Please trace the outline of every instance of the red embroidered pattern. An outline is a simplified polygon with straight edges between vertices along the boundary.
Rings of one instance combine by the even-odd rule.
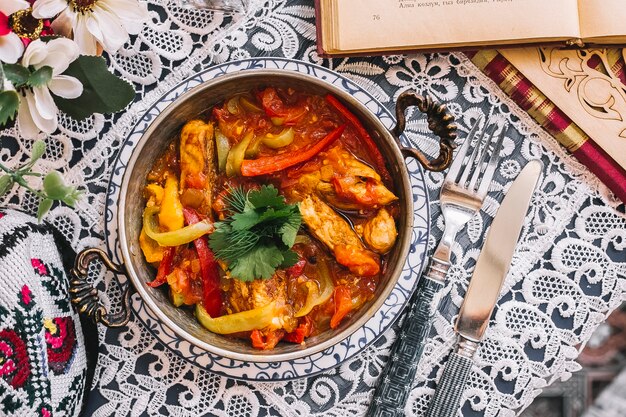
[[[0,377],[6,380],[8,384],[15,388],[20,388],[25,384],[31,373],[31,369],[25,343],[14,330],[5,330],[0,331]]]
[[[52,320],[52,326],[46,326],[45,334],[45,338],[47,345],[48,364],[50,369],[57,375],[64,374],[71,363],[75,351],[76,343],[75,328],[74,323],[71,317],[57,317]]]

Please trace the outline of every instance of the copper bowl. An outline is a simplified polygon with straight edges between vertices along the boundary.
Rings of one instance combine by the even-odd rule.
[[[124,174],[118,204],[118,231],[124,267],[113,265],[102,251],[89,249],[79,254],[73,271],[72,288],[75,303],[95,320],[111,326],[124,326],[129,318],[129,290],[125,293],[126,310],[114,315],[109,314],[97,303],[97,293],[84,281],[89,261],[96,257],[103,258],[108,267],[127,276],[142,299],[158,318],[178,335],[198,347],[214,354],[231,359],[250,362],[276,362],[292,360],[312,355],[340,342],[364,325],[382,305],[398,281],[408,252],[413,220],[413,202],[410,180],[404,160],[406,156],[416,157],[426,169],[441,170],[449,165],[456,127],[445,107],[412,93],[405,93],[398,100],[396,111],[399,123],[391,133],[373,113],[351,95],[323,80],[295,72],[284,70],[257,69],[241,71],[212,79],[182,94],[154,119],[134,148]],[[145,205],[143,194],[147,174],[153,163],[179,133],[185,122],[207,114],[213,106],[234,95],[269,85],[277,87],[289,87],[315,94],[333,94],[359,119],[377,144],[386,161],[394,182],[394,191],[400,200],[401,210],[397,225],[399,234],[395,245],[388,257],[388,266],[381,280],[374,298],[336,329],[326,331],[308,339],[305,345],[281,343],[269,351],[260,351],[252,347],[248,340],[239,340],[212,333],[201,326],[189,309],[177,308],[171,303],[165,291],[149,287],[146,283],[153,280],[155,273],[154,268],[145,262],[138,241],[142,225],[142,215]],[[404,110],[411,105],[416,105],[429,118],[429,126],[441,140],[441,155],[431,162],[417,150],[401,147],[398,137],[404,127]]]

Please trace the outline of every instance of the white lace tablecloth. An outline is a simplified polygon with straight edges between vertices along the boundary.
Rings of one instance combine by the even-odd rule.
[[[472,120],[481,115],[491,115],[492,122],[512,125],[504,143],[503,160],[483,213],[472,220],[453,249],[453,263],[445,292],[451,302],[438,316],[407,405],[407,416],[423,415],[443,363],[455,338],[451,325],[466,287],[484,235],[503,194],[526,160],[540,158],[545,164],[545,177],[533,200],[530,225],[525,228],[498,306],[477,357],[463,407],[463,416],[512,416],[520,413],[547,384],[566,378],[581,367],[574,360],[596,326],[626,298],[626,217],[623,206],[603,186],[461,54],[406,55],[380,58],[321,59],[316,55],[313,1],[252,0],[247,13],[233,18],[210,12],[177,7],[173,0],[150,0],[151,20],[140,34],[109,60],[113,70],[136,85],[136,101],[124,112],[114,116],[95,116],[81,123],[64,118],[57,133],[48,138],[48,150],[38,170],[59,169],[74,184],[87,191],[75,210],[56,206],[46,217],[61,229],[77,250],[94,246],[104,248],[104,209],[107,183],[117,150],[134,123],[158,98],[192,73],[222,62],[257,56],[273,56],[300,59],[338,71],[371,93],[390,110],[401,91],[411,88],[446,103],[458,119],[462,138]],[[125,331],[100,328],[100,359],[89,407],[94,416],[170,415],[175,416],[358,416],[364,413],[394,337],[393,329],[361,354],[324,374],[291,382],[249,383],[223,378],[190,364],[163,347],[141,323],[133,320]],[[425,175],[431,198],[432,228],[429,245],[432,249],[442,233],[443,222],[438,207],[438,192],[444,175],[433,173]],[[16,130],[3,131],[0,161],[9,164],[24,157],[33,143],[18,137]],[[119,306],[120,295],[112,275],[94,266],[92,276],[97,287],[106,292],[105,305],[114,309]],[[436,142],[428,136],[423,120],[408,124],[407,135],[429,154],[437,151]],[[37,198],[21,189],[8,197],[9,204],[34,211]]]

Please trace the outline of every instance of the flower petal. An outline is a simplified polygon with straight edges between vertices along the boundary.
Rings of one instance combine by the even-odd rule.
[[[47,55],[46,44],[39,39],[37,39],[29,44],[25,51],[23,56],[21,62],[23,66],[37,66],[40,62],[46,58]]]
[[[12,64],[17,62],[24,52],[24,48],[23,44],[18,36],[14,33],[10,33],[0,37],[0,61]]]
[[[53,133],[56,129],[58,123],[56,115],[56,105],[52,102],[54,106],[54,116],[50,119],[45,118],[38,112],[38,108],[35,97],[31,92],[26,92],[23,98],[27,102],[29,111],[33,121],[36,126],[42,131],[49,134]]]
[[[38,19],[49,18],[53,18],[67,8],[68,8],[68,2],[64,0],[37,0],[33,5],[32,16]]]
[[[42,87],[34,87],[33,90],[36,108],[41,117],[45,119],[50,119],[55,118],[58,111],[57,107],[53,99],[47,86]]]
[[[51,22],[50,27],[53,33],[53,34],[69,38],[73,38],[72,33],[72,27],[75,23],[76,19],[76,14],[70,11],[70,9],[68,8],[60,14]]]
[[[83,92],[83,86],[81,82],[74,77],[63,75],[55,76],[48,85],[51,92],[60,97],[68,99],[78,98]]]
[[[74,35],[74,39],[78,46],[81,53],[89,55],[97,55],[97,44],[96,39],[92,33],[88,30],[87,25],[87,17],[80,15],[77,16],[75,24],[73,26]]]
[[[108,10],[107,11],[116,14],[129,34],[138,34],[141,30],[149,17],[148,9],[145,3],[137,1],[113,0],[101,0],[100,5]]]
[[[79,47],[74,41],[66,38],[58,38],[50,41],[46,44],[47,56],[41,60],[37,67],[40,67],[45,65],[50,66],[53,70],[53,76],[60,74],[65,71],[71,62],[78,58],[79,54]]]
[[[1,11],[8,16],[18,11],[18,10],[27,9],[30,7],[30,3],[25,0],[0,0],[0,11]]]
[[[110,53],[114,53],[118,51],[126,41],[128,38],[128,34],[119,18],[114,13],[110,12],[105,8],[96,6],[92,14],[87,21],[87,26],[90,32],[95,36],[106,51]]]
[[[27,100],[23,97],[21,97],[17,117],[18,129],[20,133],[24,138],[28,139],[32,139],[36,138],[40,130],[36,125],[32,117],[29,109]]]

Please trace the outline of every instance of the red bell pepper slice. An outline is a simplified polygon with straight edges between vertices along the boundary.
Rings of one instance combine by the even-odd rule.
[[[390,184],[392,183],[391,177],[386,167],[384,158],[373,140],[356,116],[352,113],[337,99],[329,93],[326,97],[327,102],[331,104],[356,130],[367,148],[368,153],[372,158],[380,175],[385,183]]]
[[[304,258],[300,257],[298,261],[292,266],[286,269],[286,272],[289,277],[292,278],[302,275],[304,269],[307,261]]]
[[[285,333],[284,330],[273,330],[267,331],[265,335],[260,330],[256,329],[251,331],[250,335],[253,347],[258,349],[265,350],[273,349],[278,343],[282,338]]]
[[[209,247],[205,237],[204,236],[194,240],[194,245],[198,255],[202,277],[203,287],[203,306],[208,314],[213,318],[221,316],[222,299],[219,284],[220,283],[219,266],[212,252]],[[183,214],[187,224],[194,224],[201,221],[200,217],[196,211],[190,208],[184,207]]]
[[[351,293],[350,289],[344,285],[340,285],[335,288],[334,293],[334,303],[335,307],[333,316],[331,317],[330,326],[333,330],[334,329],[339,326],[342,320],[353,308]]]
[[[148,282],[147,285],[154,288],[158,287],[163,284],[167,282],[167,277],[172,271],[173,262],[173,258],[175,253],[175,247],[165,247],[163,253],[163,257],[159,264],[156,278],[152,282]]]
[[[298,326],[293,332],[286,334],[282,340],[294,343],[299,344],[303,343],[305,338],[311,336],[313,329],[313,320],[308,316],[304,316]]]
[[[341,136],[347,125],[342,125],[331,132],[321,140],[314,144],[310,144],[304,147],[288,153],[279,154],[274,156],[263,157],[252,160],[244,160],[241,166],[241,172],[243,176],[255,176],[269,174],[280,171],[308,160],[314,157]]]

